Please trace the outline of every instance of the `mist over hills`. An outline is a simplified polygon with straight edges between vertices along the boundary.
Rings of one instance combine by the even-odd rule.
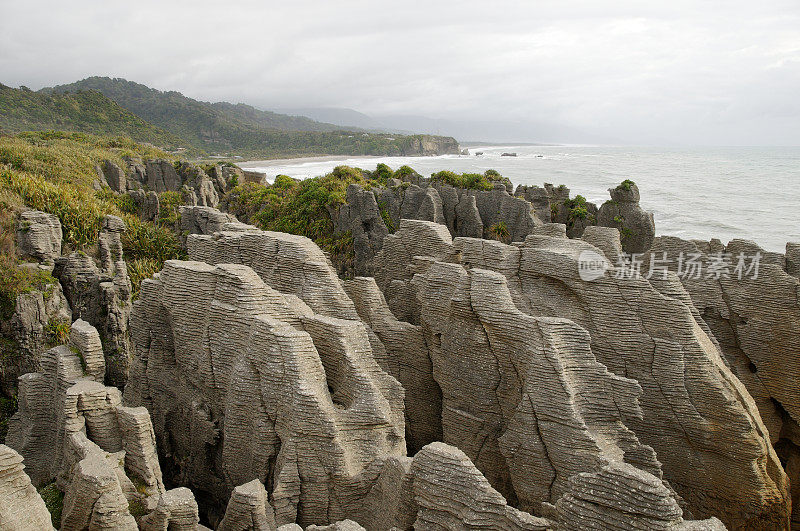
[[[522,143],[610,144],[621,144],[626,142],[616,138],[591,133],[563,125],[544,122],[511,121],[446,118],[433,118],[425,116],[396,114],[388,115],[369,115],[352,109],[329,107],[320,108],[306,107],[304,108],[275,108],[276,111],[305,116],[317,120],[346,127],[357,127],[370,130],[400,133],[417,132],[438,135],[452,136],[461,142]]]

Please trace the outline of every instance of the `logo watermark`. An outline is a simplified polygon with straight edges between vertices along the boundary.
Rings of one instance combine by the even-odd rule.
[[[719,253],[708,255],[681,252],[674,256],[669,256],[667,252],[659,253],[622,253],[614,266],[613,277],[617,279],[629,279],[640,277],[647,279],[666,279],[669,272],[673,272],[682,280],[709,280],[732,279],[742,280],[748,278],[754,280],[758,278],[760,263],[762,256],[760,252],[750,255],[740,252],[737,256],[730,253]],[[599,253],[586,249],[579,256],[578,265],[580,278],[585,281],[592,281],[601,278],[609,268],[609,262]]]
[[[579,277],[584,281],[593,281],[598,279],[604,275],[606,270],[610,268],[610,263],[603,254],[590,250],[585,250],[580,253],[578,261]]]

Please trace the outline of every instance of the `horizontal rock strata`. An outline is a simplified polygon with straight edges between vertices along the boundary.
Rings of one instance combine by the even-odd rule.
[[[476,352],[495,352],[499,325],[487,326],[469,315],[477,309],[468,292],[455,290],[464,267],[492,269],[502,276],[510,292],[504,303],[491,304],[536,317],[568,318],[589,333],[592,354],[613,373],[637,381],[643,392],[640,397],[641,418],[629,407],[621,408],[624,424],[634,432],[638,440],[656,450],[665,478],[686,501],[690,514],[701,517],[716,516],[732,527],[769,528],[786,526],[788,514],[787,481],[751,397],[722,361],[719,349],[703,327],[677,279],[669,288],[656,288],[643,278],[617,279],[613,268],[596,281],[583,281],[578,274],[579,255],[586,250],[602,256],[600,249],[576,240],[531,235],[522,246],[504,246],[499,243],[442,236],[439,242],[429,246],[438,260],[445,256],[462,265],[429,263],[416,277],[412,272],[424,259],[410,253],[423,233],[432,238],[437,233],[433,224],[413,221],[394,235],[396,242],[386,242],[375,263],[388,265],[375,276],[390,301],[390,293],[406,293],[406,300],[422,299],[422,311],[430,311],[430,318],[422,317],[423,329],[441,337],[441,345],[453,344],[449,351],[461,354],[473,343],[485,342]],[[472,326],[453,327],[451,331],[425,324],[446,321],[432,304],[449,299]],[[448,393],[463,393],[465,402],[474,410],[487,397],[485,392],[470,397],[467,384],[443,390],[443,432],[447,435]],[[510,493],[504,473],[496,473],[497,467],[487,467],[479,454],[473,454],[477,465],[502,492]],[[463,366],[434,377],[440,384],[469,373]],[[506,388],[518,391],[523,387],[505,382],[501,369],[498,391]],[[436,359],[454,358],[437,352],[429,341],[436,372]],[[465,415],[452,425],[468,425],[473,418]],[[477,379],[492,382],[491,373]],[[476,427],[463,432],[476,434]],[[445,280],[449,270],[453,280]],[[531,337],[523,332],[518,337]]]

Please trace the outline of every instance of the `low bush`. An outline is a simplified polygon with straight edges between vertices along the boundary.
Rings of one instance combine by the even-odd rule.
[[[53,482],[39,489],[37,489],[51,515],[52,526],[58,530],[61,526],[61,522],[63,507],[64,493],[60,490],[55,482]]]
[[[488,170],[483,174],[469,173],[458,174],[454,172],[445,170],[431,175],[432,181],[445,183],[458,188],[481,190],[485,191],[494,189],[495,183],[511,183],[508,179],[502,176],[495,170]]]

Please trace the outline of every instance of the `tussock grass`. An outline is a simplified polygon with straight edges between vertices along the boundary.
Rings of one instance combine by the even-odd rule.
[[[154,147],[135,143],[127,138],[108,138],[80,133],[40,132],[0,137],[0,223],[4,218],[11,229],[7,231],[5,224],[0,239],[0,252],[7,268],[11,267],[14,255],[13,238],[13,212],[23,206],[51,213],[57,216],[62,224],[63,242],[69,249],[86,249],[96,244],[103,217],[109,214],[121,217],[127,226],[122,236],[123,251],[126,261],[149,260],[148,270],[161,267],[166,259],[186,258],[177,236],[170,226],[141,221],[135,213],[135,207],[127,196],[111,194],[108,190],[97,192],[91,187],[97,176],[95,167],[107,159],[124,167],[123,156],[150,158],[170,158],[167,154]],[[11,297],[26,285],[32,286],[28,279],[18,279],[17,287],[0,285],[0,298],[4,299]],[[132,277],[134,292],[138,293],[139,283],[143,277]],[[141,264],[136,265],[137,272],[142,269]]]

